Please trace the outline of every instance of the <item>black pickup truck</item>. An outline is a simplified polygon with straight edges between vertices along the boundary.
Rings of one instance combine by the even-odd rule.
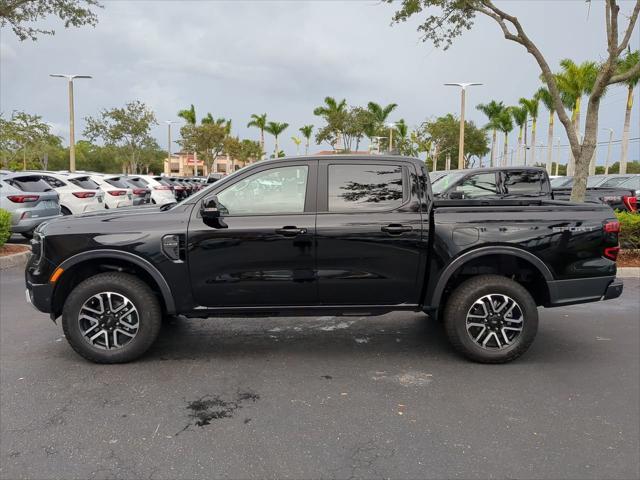
[[[329,157],[293,157],[259,162],[230,175],[177,204],[66,217],[38,227],[32,243],[33,254],[26,268],[27,299],[39,310],[61,320],[67,340],[80,355],[99,363],[129,362],[143,354],[156,340],[164,316],[179,314],[189,317],[292,315],[375,315],[398,310],[424,312],[443,321],[452,346],[472,360],[489,363],[508,362],[525,352],[535,337],[538,325],[538,306],[551,307],[616,298],[622,293],[622,283],[615,278],[619,225],[608,206],[589,204],[575,204],[544,199],[434,201],[425,165],[417,159],[394,156],[337,155]]]

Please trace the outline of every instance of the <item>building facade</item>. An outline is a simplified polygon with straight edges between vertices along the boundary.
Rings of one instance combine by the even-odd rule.
[[[246,164],[227,155],[221,155],[216,158],[213,163],[211,172],[209,170],[206,164],[192,153],[182,152],[172,154],[170,159],[165,159],[164,164],[164,174],[168,176],[205,176],[211,173],[220,173],[226,175],[242,168]],[[254,162],[246,162],[248,164]]]

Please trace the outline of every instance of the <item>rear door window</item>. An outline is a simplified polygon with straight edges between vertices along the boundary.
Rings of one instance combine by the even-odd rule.
[[[334,164],[328,166],[328,212],[337,212],[379,211],[392,210],[401,206],[408,193],[405,183],[402,166],[389,164]]]
[[[505,195],[510,196],[538,196],[543,194],[542,189],[544,178],[543,172],[537,171],[505,171],[503,174],[503,185]]]

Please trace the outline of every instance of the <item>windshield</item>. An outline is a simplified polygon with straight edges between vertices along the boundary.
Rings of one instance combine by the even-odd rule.
[[[113,178],[107,178],[106,177],[105,182],[117,188],[130,188],[130,187],[124,180],[119,177],[115,177]]]
[[[432,190],[435,195],[437,195],[445,191],[459,179],[465,174],[461,172],[462,173],[453,173],[447,174],[433,182],[432,186]]]
[[[598,186],[598,188],[608,188],[615,187],[619,186],[631,178],[632,177],[626,176],[619,176],[621,177],[616,177],[610,178]]]
[[[552,188],[556,188],[568,186],[571,186],[573,182],[573,177],[569,177],[563,176],[564,177],[559,177],[552,179],[550,183]]]

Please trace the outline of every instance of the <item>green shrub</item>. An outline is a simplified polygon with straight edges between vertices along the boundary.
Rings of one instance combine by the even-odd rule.
[[[2,247],[9,238],[11,234],[11,214],[5,210],[0,209],[0,247]]]
[[[620,224],[620,235],[619,235],[621,247],[625,249],[640,249],[640,214],[627,212],[617,212],[616,215]]]

